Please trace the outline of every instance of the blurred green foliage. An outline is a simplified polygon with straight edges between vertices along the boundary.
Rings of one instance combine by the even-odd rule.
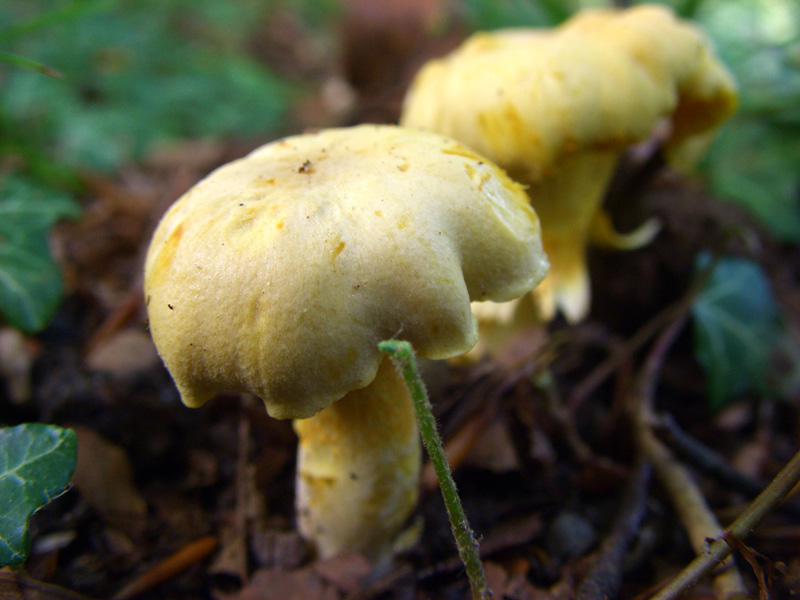
[[[340,0],[267,0],[267,4],[276,10],[286,10],[298,17],[300,21],[310,28],[315,29],[325,28],[330,25],[331,21],[344,13],[344,8]]]
[[[110,172],[126,162],[139,158],[155,144],[183,138],[211,136],[261,137],[279,128],[291,97],[290,86],[248,55],[248,47],[279,3],[248,0],[221,3],[213,0],[3,0],[0,9],[0,215],[14,214],[0,232],[0,311],[11,324],[28,332],[43,328],[52,315],[61,293],[61,282],[47,246],[47,232],[58,217],[74,216],[76,208],[69,198],[80,194],[82,177],[87,172]]]
[[[568,17],[571,11],[567,3],[549,1],[511,0],[464,0],[464,10],[467,22],[474,30],[488,30],[509,27],[547,27],[555,25]]]
[[[287,86],[242,52],[252,30],[267,15],[258,13],[258,3],[225,3],[179,0],[149,0],[104,2],[74,2],[75,14],[61,10],[62,20],[0,36],[0,42],[17,54],[34,59],[64,74],[62,78],[48,78],[28,69],[5,69],[0,97],[0,116],[17,135],[52,151],[52,158],[62,165],[107,171],[141,155],[155,142],[188,137],[220,135],[252,137],[278,127],[288,101]],[[53,2],[26,0],[11,0],[0,6],[0,30],[41,14],[30,7],[43,9]],[[86,4],[96,7],[87,11]]]
[[[714,145],[706,163],[712,187],[719,197],[730,200],[748,209],[760,219],[779,240],[800,242],[800,109],[800,3],[795,0],[706,0],[699,4],[695,18],[714,40],[721,57],[731,69],[740,85],[741,103],[738,115],[725,127]]]

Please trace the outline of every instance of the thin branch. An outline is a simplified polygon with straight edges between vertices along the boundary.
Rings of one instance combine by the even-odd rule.
[[[642,462],[633,473],[626,487],[619,511],[610,533],[601,546],[599,551],[589,572],[577,590],[576,600],[603,600],[617,596],[621,587],[623,558],[631,542],[636,536],[640,524],[646,513],[647,490],[650,480],[651,468]]]
[[[0,51],[0,62],[5,62],[14,66],[37,72],[43,75],[55,78],[63,78],[63,73],[36,60],[20,55],[5,51]]]
[[[682,320],[687,315],[698,296],[707,285],[719,260],[721,251],[736,232],[727,232],[712,250],[711,259],[694,278],[683,296],[673,303],[663,309],[648,321],[618,349],[602,362],[579,384],[573,390],[566,403],[567,409],[570,413],[574,413],[596,388],[600,385],[625,362],[659,332],[671,323]]]
[[[695,553],[700,556],[706,549],[707,539],[716,537],[723,530],[710,509],[695,482],[683,465],[677,462],[665,446],[653,434],[647,426],[637,426],[637,440],[643,456],[652,463],[659,481],[669,495],[670,499],[686,530]],[[715,576],[713,586],[717,597],[721,600],[746,596],[746,590],[739,574],[731,560],[723,562],[724,569]]]
[[[630,338],[618,348],[613,350],[609,356],[592,370],[572,391],[566,403],[567,409],[570,413],[574,413],[587,398],[610,376],[625,362],[640,349],[662,328],[674,319],[678,311],[678,307],[674,304],[667,307],[653,317]]]
[[[763,491],[768,483],[747,475],[738,470],[721,455],[686,433],[670,415],[663,415],[654,426],[657,434],[680,456],[691,463],[695,468],[724,485],[746,495],[750,498],[754,498]],[[800,502],[786,502],[777,508],[786,514],[800,519]]]
[[[686,310],[664,330],[654,344],[632,386],[629,403],[636,442],[643,459],[652,464],[656,475],[663,488],[667,491],[674,507],[684,525],[696,554],[700,555],[705,551],[707,539],[719,535],[722,529],[706,502],[696,483],[684,466],[677,462],[670,451],[654,434],[651,425],[654,421],[652,408],[658,374],[668,351],[688,318],[688,304]],[[717,597],[721,600],[746,596],[746,590],[741,578],[732,561],[728,560],[724,563],[725,568],[714,577],[713,585]]]
[[[651,599],[654,600],[673,600],[686,590],[694,585],[703,577],[707,575],[729,556],[733,550],[732,545],[728,542],[731,538],[744,539],[756,525],[780,503],[785,497],[800,481],[800,450],[763,491],[723,533],[710,545],[706,551],[699,555],[674,579]]]
[[[194,565],[204,560],[218,547],[219,542],[216,536],[206,536],[191,542],[149,569],[125,586],[113,596],[111,600],[129,600],[149,591]]]

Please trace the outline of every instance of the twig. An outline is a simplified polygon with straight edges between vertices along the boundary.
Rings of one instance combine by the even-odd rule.
[[[379,349],[390,356],[398,366],[407,386],[414,405],[420,432],[423,442],[437,475],[454,537],[470,583],[474,600],[489,600],[492,595],[488,587],[484,568],[479,555],[478,543],[465,515],[443,448],[442,443],[424,384],[418,374],[415,357],[409,342],[395,340],[379,342]]]
[[[603,600],[617,596],[622,582],[622,559],[632,539],[636,536],[637,530],[646,512],[647,490],[651,472],[649,465],[641,463],[633,473],[627,485],[619,511],[610,533],[603,543],[589,572],[581,583],[577,591],[576,600]]]
[[[708,538],[713,538],[723,530],[720,526],[694,481],[687,471],[655,437],[649,429],[641,427],[637,437],[642,453],[653,465],[659,481],[668,493],[675,509],[684,525],[695,553],[699,555],[705,552]],[[715,593],[720,600],[724,600],[740,596],[745,597],[746,593],[742,580],[731,561],[724,561],[724,568],[714,579]]]
[[[750,566],[757,580],[759,591],[759,600],[770,600],[769,587],[766,574],[760,564],[758,559],[764,557],[745,544],[741,539],[723,532],[722,537],[731,548],[739,553]]]
[[[152,589],[170,579],[195,564],[203,560],[218,547],[218,539],[214,536],[205,536],[188,544],[139,576],[114,595],[112,600],[130,600]]]
[[[568,411],[574,414],[587,398],[609,377],[614,373],[616,369],[645,344],[655,333],[658,327],[668,320],[662,312],[652,319],[624,344],[612,348],[609,356],[598,365],[578,384],[574,388],[567,399],[566,406]]]
[[[576,460],[583,464],[590,462],[593,454],[589,446],[580,436],[573,416],[564,405],[552,373],[547,367],[542,367],[535,375],[533,382],[536,388],[543,393],[547,412],[559,429],[570,451]]]
[[[668,493],[675,509],[684,525],[695,553],[699,555],[705,551],[707,539],[717,536],[722,529],[690,474],[673,456],[663,443],[655,435],[651,427],[653,420],[652,407],[658,373],[668,350],[686,322],[688,309],[668,327],[661,334],[654,344],[633,384],[629,399],[636,442],[642,457],[652,464],[658,480]],[[717,597],[721,600],[746,596],[746,590],[739,574],[732,561],[727,561],[723,570],[714,578],[713,585]]]
[[[579,384],[575,387],[570,395],[566,404],[569,411],[573,414],[593,391],[618,369],[617,368],[639,350],[665,326],[686,312],[686,308],[692,303],[702,287],[696,285],[691,287],[687,294],[675,303],[668,306],[654,316],[620,347],[614,350],[608,358],[602,362]]]
[[[739,471],[720,455],[686,433],[670,415],[663,415],[655,425],[656,433],[665,440],[668,445],[682,457],[690,461],[692,466],[721,483],[752,498],[761,493],[766,486],[766,482],[747,475]],[[800,518],[800,503],[794,502],[786,502],[777,508],[781,511],[796,518]]]
[[[706,551],[699,555],[673,580],[652,598],[652,600],[674,600],[684,591],[695,584],[703,577],[716,568],[733,550],[728,540],[732,538],[744,539],[759,522],[780,503],[783,499],[800,481],[800,450],[762,492],[724,532],[710,545]]]
[[[497,415],[499,401],[524,379],[529,378],[536,368],[536,362],[530,358],[508,372],[502,370],[499,377],[490,370],[480,375],[475,383],[470,386],[469,398],[475,397],[479,402],[479,408],[470,415],[444,442],[444,448],[451,470],[457,470],[467,457],[481,436]],[[434,491],[440,485],[431,460],[423,466],[421,477],[421,487],[424,494]]]
[[[683,320],[699,294],[707,284],[719,260],[719,250],[713,253],[712,258],[694,279],[684,295],[676,301],[659,312],[648,321],[621,347],[612,353],[607,359],[602,362],[579,384],[574,388],[566,403],[569,412],[574,413],[588,396],[626,361],[667,325]],[[727,236],[720,243],[720,247],[728,240]]]

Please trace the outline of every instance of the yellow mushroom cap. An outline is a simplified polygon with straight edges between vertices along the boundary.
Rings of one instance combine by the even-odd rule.
[[[452,54],[426,64],[415,79],[405,99],[401,125],[447,134],[491,158],[518,180],[535,181],[552,173],[563,157],[584,150],[619,150],[647,138],[662,117],[672,119],[672,143],[681,144],[721,124],[734,112],[738,101],[733,77],[713,53],[706,36],[692,24],[680,20],[665,6],[642,5],[627,9],[584,10],[555,29],[513,29],[475,34]]]
[[[589,311],[590,281],[584,254],[589,240],[622,249],[636,248],[650,241],[659,229],[653,221],[626,235],[616,233],[601,206],[606,188],[624,148],[649,137],[659,124],[669,121],[668,159],[685,167],[711,137],[710,133],[734,112],[737,102],[736,84],[724,65],[716,58],[706,37],[694,25],[678,19],[668,7],[643,4],[629,9],[584,10],[555,29],[514,29],[475,34],[451,54],[424,65],[405,96],[401,125],[450,135],[490,158],[525,186],[543,225],[543,244],[553,267],[544,282],[533,292],[541,319],[551,319],[558,308],[570,323],[584,318]],[[487,314],[513,313],[490,305],[483,312]]]
[[[438,135],[388,126],[364,125],[287,138],[267,145],[213,172],[178,200],[164,216],[153,237],[145,263],[145,292],[151,331],[157,347],[187,406],[199,406],[221,390],[248,391],[262,397],[272,417],[307,418],[352,390],[364,387],[374,378],[382,357],[377,348],[378,341],[395,336],[409,340],[423,357],[442,358],[464,353],[474,345],[477,335],[469,300],[486,299],[507,300],[527,292],[541,280],[548,266],[541,248],[539,224],[523,189],[498,168],[459,143]]]

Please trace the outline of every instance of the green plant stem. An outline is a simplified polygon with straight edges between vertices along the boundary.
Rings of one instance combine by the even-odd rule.
[[[652,464],[655,474],[666,491],[685,529],[695,553],[700,556],[704,552],[707,539],[715,537],[723,530],[699,488],[687,469],[677,461],[669,450],[655,435],[652,429],[654,397],[659,373],[667,353],[688,319],[689,303],[661,333],[648,354],[641,369],[632,386],[630,397],[634,435],[640,453],[643,459]],[[730,600],[746,597],[746,589],[733,560],[723,562],[723,568],[714,578],[712,583],[716,597],[725,600]]]
[[[484,568],[479,555],[478,543],[465,515],[450,469],[425,387],[418,372],[414,353],[409,342],[396,340],[389,340],[379,343],[379,349],[392,358],[400,370],[407,386],[414,406],[421,436],[437,476],[454,537],[469,580],[474,600],[489,600],[492,596],[488,586]]]
[[[0,50],[0,62],[4,62],[18,67],[28,69],[42,74],[48,76],[56,78],[64,78],[61,72],[35,60],[20,55],[5,51]]]

